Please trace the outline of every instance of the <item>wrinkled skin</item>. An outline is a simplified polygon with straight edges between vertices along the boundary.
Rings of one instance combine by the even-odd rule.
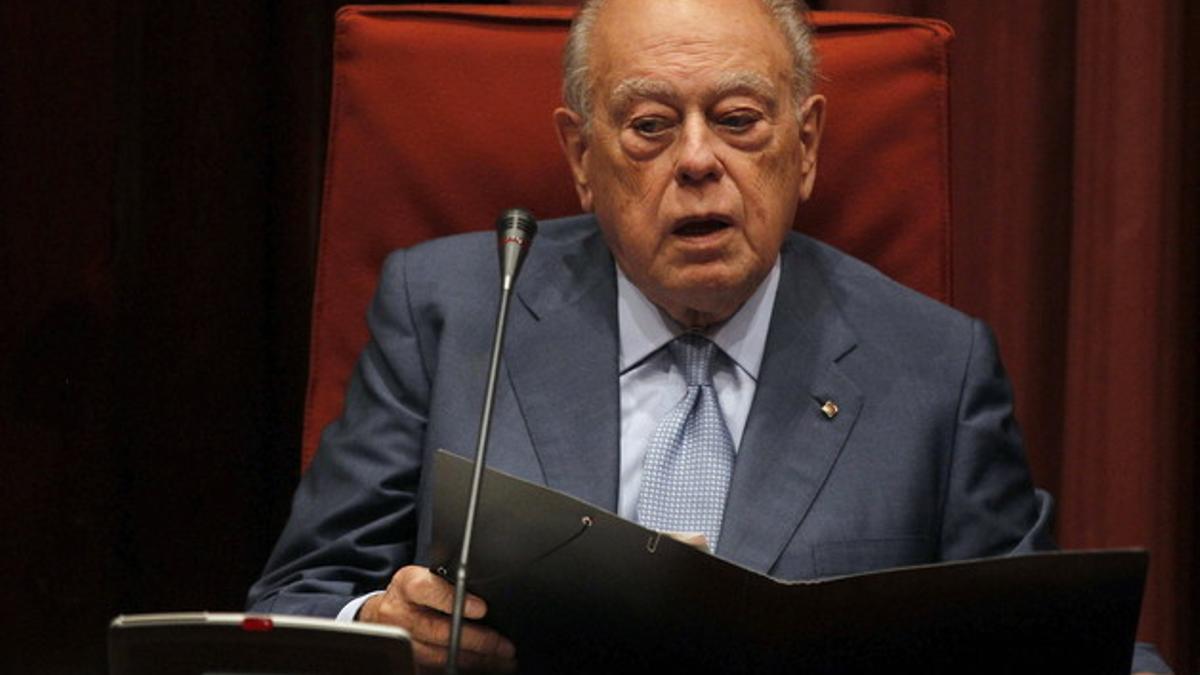
[[[751,295],[773,265],[785,235],[791,229],[797,206],[811,194],[824,115],[824,98],[814,95],[798,104],[791,77],[792,60],[783,35],[761,4],[744,0],[612,0],[602,7],[592,38],[591,65],[593,110],[587,124],[576,111],[561,108],[554,113],[560,138],[571,167],[582,208],[597,215],[606,240],[623,272],[657,305],[684,326],[705,326],[727,319]]]

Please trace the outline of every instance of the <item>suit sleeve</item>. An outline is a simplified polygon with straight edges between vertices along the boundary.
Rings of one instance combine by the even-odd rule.
[[[975,319],[972,323],[971,344],[961,386],[947,492],[944,498],[941,540],[942,558],[948,560],[1026,553],[1055,548],[1051,537],[1053,500],[1047,493],[1033,488],[1019,430],[1014,419],[1011,388],[998,357],[995,341],[989,329]]]
[[[371,336],[348,386],[343,415],[324,431],[317,454],[294,495],[290,517],[262,575],[249,591],[247,605],[250,611],[335,617],[345,604],[363,593],[384,588],[394,571],[414,557],[417,525],[416,505],[430,385],[417,328],[413,320],[405,273],[405,253],[401,250],[387,259],[367,318]]]
[[[994,336],[984,324],[976,320],[972,327],[972,341],[961,390],[950,477],[945,501],[941,546],[943,559],[949,560],[1053,550],[1055,545],[1052,539],[1053,501],[1048,493],[1033,488],[1020,434],[1014,419],[1011,387],[999,359]],[[1169,668],[1151,644],[1139,643],[1134,649],[1133,672],[1170,673]]]

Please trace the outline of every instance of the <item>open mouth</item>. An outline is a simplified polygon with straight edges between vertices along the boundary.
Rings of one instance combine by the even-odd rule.
[[[702,237],[727,228],[731,227],[731,223],[719,218],[701,218],[697,219],[690,219],[683,222],[675,227],[672,233],[675,235],[685,237]]]

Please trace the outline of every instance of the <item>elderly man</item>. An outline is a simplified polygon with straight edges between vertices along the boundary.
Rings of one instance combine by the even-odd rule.
[[[566,56],[565,106],[553,115],[585,216],[545,223],[518,289],[496,410],[490,463],[497,468],[574,494],[657,530],[701,532],[713,553],[785,580],[848,573],[899,565],[1048,549],[1049,498],[1033,490],[1011,413],[1011,396],[989,333],[981,324],[898,285],[864,264],[791,231],[796,211],[812,190],[825,111],[825,99],[811,93],[813,55],[800,8],[790,0],[610,0],[585,3],[572,29]],[[445,661],[452,588],[416,562],[428,563],[430,482],[424,468],[435,448],[472,449],[479,389],[491,334],[480,318],[494,313],[494,241],[487,234],[434,241],[388,258],[369,317],[372,337],[349,389],[344,416],[327,430],[314,463],[298,489],[290,522],[250,599],[251,609],[392,623],[409,629],[421,664]],[[515,665],[515,648],[505,637],[473,621],[464,630],[462,665],[507,671]],[[484,617],[485,601],[471,597],[467,617]]]

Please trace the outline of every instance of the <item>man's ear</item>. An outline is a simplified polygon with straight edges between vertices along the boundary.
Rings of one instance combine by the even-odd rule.
[[[586,212],[592,212],[593,198],[585,167],[585,161],[588,150],[588,145],[582,117],[574,111],[560,107],[554,111],[553,116],[560,144],[570,167],[582,210]]]
[[[808,199],[812,192],[816,177],[818,153],[825,120],[826,98],[820,95],[813,95],[808,98],[803,105],[800,116],[800,166],[801,170],[800,183],[800,202]]]

